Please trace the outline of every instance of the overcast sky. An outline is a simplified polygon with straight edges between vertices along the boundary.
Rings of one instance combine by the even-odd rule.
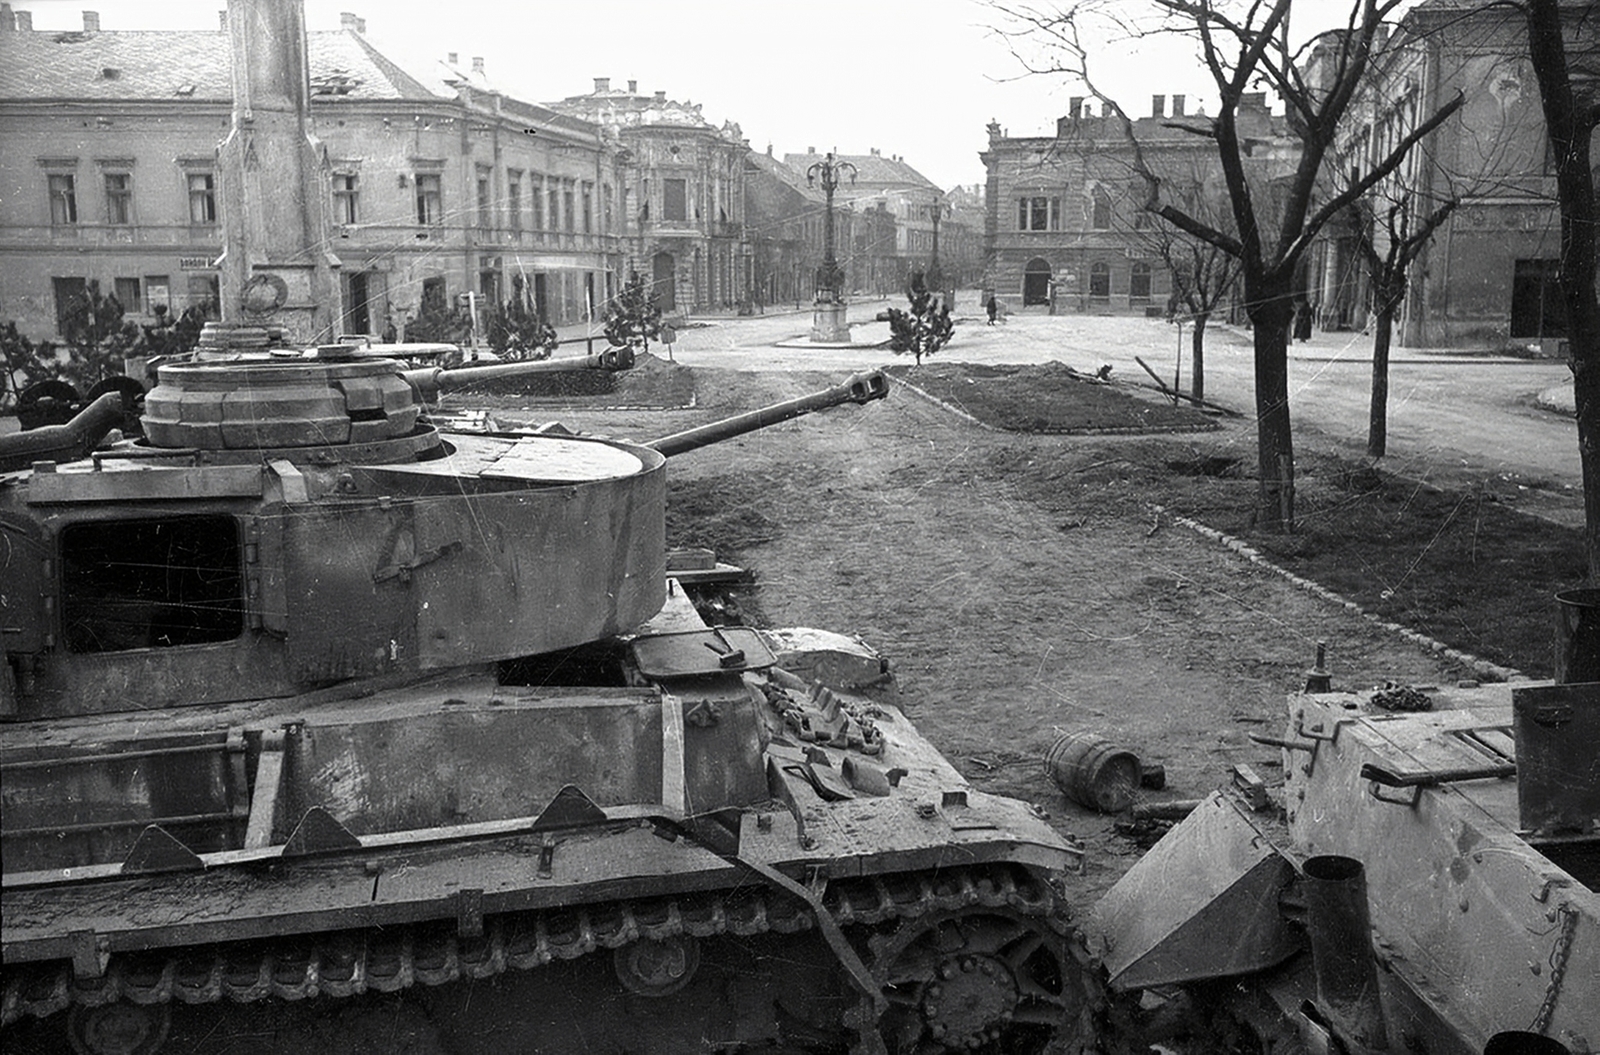
[[[753,149],[783,154],[815,148],[859,155],[873,148],[900,156],[941,187],[982,182],[987,122],[994,118],[1013,135],[1049,134],[1079,87],[1056,78],[1018,77],[1022,67],[990,29],[1001,19],[981,0],[448,0],[305,0],[309,30],[337,29],[346,9],[366,19],[369,41],[407,68],[419,68],[456,51],[464,64],[480,55],[495,86],[526,101],[545,102],[590,91],[596,76],[609,76],[615,89],[637,79],[639,90],[701,104],[708,121],[737,121]],[[1094,56],[1096,78],[1134,116],[1148,113],[1150,94],[1182,93],[1214,110],[1214,92],[1186,42],[1164,46],[1105,44]],[[103,30],[216,28],[224,0],[11,0],[14,9],[32,12],[36,30],[81,28],[83,9],[99,11]],[[1294,0],[1295,37],[1334,26],[1348,13],[1351,0]]]

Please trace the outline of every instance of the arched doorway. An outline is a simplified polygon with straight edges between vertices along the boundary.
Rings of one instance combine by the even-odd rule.
[[[1048,262],[1041,258],[1035,258],[1028,262],[1024,271],[1023,306],[1042,305],[1049,303],[1049,287],[1052,274],[1052,270]]]
[[[654,255],[652,262],[653,291],[656,295],[662,312],[670,313],[676,310],[675,299],[675,259],[672,253],[663,251]]]

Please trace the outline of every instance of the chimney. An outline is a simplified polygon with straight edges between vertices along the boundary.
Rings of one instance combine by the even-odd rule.
[[[0,32],[15,31],[15,17],[10,3],[0,3]]]
[[[15,26],[18,31],[33,31],[32,16],[32,12],[28,11],[15,11]]]
[[[350,31],[363,35],[367,32],[365,20],[350,12],[340,12],[341,30]]]
[[[666,92],[663,90],[657,90],[654,94],[654,100],[659,103],[663,103],[666,102]]]
[[[1083,115],[1083,109],[1084,97],[1072,96],[1069,101],[1069,118],[1076,119]]]
[[[1267,108],[1265,92],[1250,92],[1241,94],[1237,110],[1244,111],[1265,111]]]
[[[459,59],[458,53],[452,52],[447,54],[447,62],[451,67],[458,65]]]
[[[808,146],[806,151],[808,155],[812,155],[816,154],[816,148],[813,146]]]
[[[637,80],[633,79],[629,79],[627,82],[627,90],[630,95],[637,94]]]
[[[1151,116],[1155,118],[1160,118],[1165,116],[1165,95],[1161,94],[1153,94],[1151,97]]]
[[[610,91],[610,86],[609,77],[594,77],[594,94],[600,94]]]
[[[226,9],[218,10],[219,29],[225,33],[228,31],[228,19]]]
[[[99,12],[86,10],[82,12],[83,18],[83,27],[85,33],[98,33],[101,29]]]
[[[473,57],[471,60],[472,71],[480,76],[485,74],[485,58],[481,57]]]
[[[1185,117],[1186,96],[1182,94],[1174,94],[1172,97],[1172,117]]]

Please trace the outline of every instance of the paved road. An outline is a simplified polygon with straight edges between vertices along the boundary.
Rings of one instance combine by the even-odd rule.
[[[1565,522],[1581,522],[1580,474],[1575,427],[1570,417],[1540,404],[1539,393],[1568,391],[1571,376],[1561,362],[1400,349],[1391,361],[1388,470],[1441,483],[1488,481],[1501,491],[1524,494],[1527,507]],[[1121,317],[1013,315],[1005,325],[987,327],[974,298],[959,302],[957,335],[936,360],[987,363],[1032,363],[1057,360],[1087,372],[1110,363],[1115,378],[1140,385],[1150,381],[1134,357],[1138,356],[1170,381],[1181,343],[1183,387],[1188,389],[1187,331],[1161,320]],[[855,348],[807,347],[810,312],[774,312],[755,317],[703,319],[681,329],[671,354],[679,361],[699,367],[744,370],[816,369],[843,373],[907,360],[875,345],[887,338],[887,325],[870,321],[889,301],[852,303]],[[1320,334],[1290,350],[1291,410],[1298,436],[1309,429],[1326,435],[1358,455],[1365,447],[1370,380],[1370,338],[1355,334]],[[1212,326],[1207,338],[1207,398],[1247,414],[1253,408],[1253,359],[1248,332]],[[1253,430],[1228,429],[1216,440],[1254,458]]]

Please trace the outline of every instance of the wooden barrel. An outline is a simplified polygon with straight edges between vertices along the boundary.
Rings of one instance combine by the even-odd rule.
[[[1046,770],[1068,798],[1080,804],[1104,813],[1120,812],[1131,806],[1140,783],[1140,764],[1135,754],[1093,733],[1080,731],[1063,735],[1046,754]]]

